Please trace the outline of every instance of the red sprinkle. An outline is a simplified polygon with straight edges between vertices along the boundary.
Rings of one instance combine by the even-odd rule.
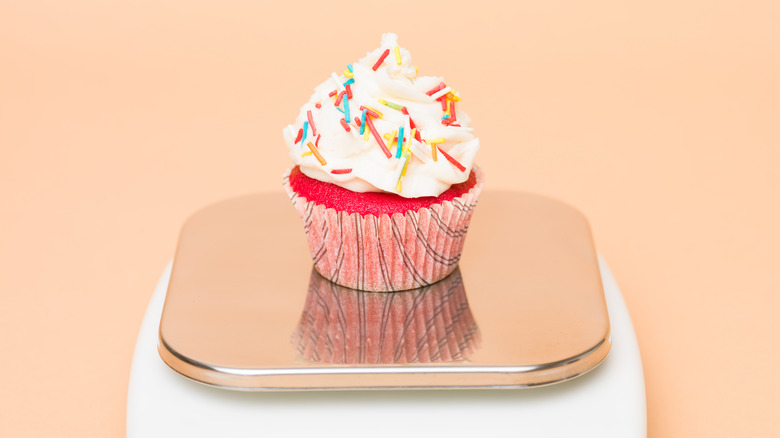
[[[331,173],[334,174],[347,174],[353,171],[352,170],[351,168],[350,168],[346,168],[348,169],[335,169],[331,170]]]
[[[327,95],[330,97],[336,96],[337,92],[338,91],[334,90],[332,91]]]
[[[391,158],[392,155],[386,146],[383,139],[376,129],[373,123],[372,119],[367,117],[366,120],[366,124],[370,130],[373,136],[386,156],[387,158]]]
[[[312,129],[312,133],[313,135],[317,135],[316,127],[313,120],[312,112],[309,109],[307,112],[307,117],[310,125]]]
[[[420,131],[418,130],[419,131],[415,131],[415,139],[420,142],[422,143],[423,141],[421,137]]]
[[[446,97],[445,99],[443,95],[439,100],[441,103],[442,107],[442,111],[446,111],[447,107],[447,102]]]
[[[455,107],[455,103],[456,102],[452,101],[450,103],[450,118],[447,120],[450,120],[450,123],[457,121]]]
[[[298,132],[297,136],[294,143],[296,144],[300,141],[301,141],[303,133],[303,129],[301,127]]]
[[[401,110],[404,115],[409,115],[409,113],[406,107],[404,105]]]
[[[341,124],[347,132],[350,132],[350,128],[349,126],[343,118],[339,120]]]
[[[318,143],[321,137],[321,135],[318,135],[316,140],[315,142],[315,146],[318,147]]]
[[[381,118],[381,115],[375,111],[371,109],[364,106],[360,106],[360,111],[366,110],[367,111],[367,115],[369,115],[375,118]]]
[[[339,93],[336,100],[334,104],[336,106],[340,106],[342,99],[346,91],[347,90],[344,90]]]
[[[358,128],[360,128],[361,123],[360,119],[361,118],[356,116],[355,118],[355,122],[356,122]]]
[[[432,89],[425,93],[428,95],[431,96],[437,92],[445,88],[446,86],[444,82],[441,83]]]
[[[345,86],[345,88],[348,99],[352,99],[353,98],[351,89],[351,85],[349,84]]]
[[[437,149],[444,155],[446,159],[462,172],[465,172],[466,168],[460,163],[440,147],[437,144]]]
[[[317,103],[316,102],[315,107],[319,109],[321,108],[321,104],[319,103]]]
[[[389,49],[386,49],[379,58],[372,68],[373,71],[376,71],[379,67],[384,62],[385,58],[389,55],[390,51]]]

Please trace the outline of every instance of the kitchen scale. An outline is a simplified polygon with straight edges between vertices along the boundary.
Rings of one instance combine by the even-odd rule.
[[[644,382],[639,351],[628,311],[608,267],[596,254],[588,223],[577,210],[549,198],[525,193],[488,191],[481,196],[458,268],[444,280],[419,289],[390,293],[360,292],[333,284],[313,270],[300,218],[282,193],[257,194],[223,201],[197,212],[184,224],[172,266],[166,269],[151,300],[137,342],[128,390],[127,437],[298,436],[553,436],[646,437],[646,418]]]

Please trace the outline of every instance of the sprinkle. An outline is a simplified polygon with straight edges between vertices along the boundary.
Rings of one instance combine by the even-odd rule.
[[[385,155],[387,158],[391,158],[391,154],[388,148],[386,147],[382,138],[376,129],[373,123],[372,119],[367,117],[366,120],[366,124]]]
[[[364,130],[362,125],[361,122],[360,118],[356,116],[354,119],[356,124],[360,129],[361,135],[363,131]]]
[[[361,134],[364,134],[365,128],[365,122],[367,115],[367,109],[364,108],[362,111],[361,116],[361,125],[360,123],[361,129]]]
[[[338,78],[335,72],[332,72],[331,75],[336,84],[338,92],[339,91],[343,91],[343,86],[341,82]]]
[[[345,70],[342,74],[346,77],[350,79],[353,78],[353,73],[348,70]]]
[[[394,130],[392,133],[385,134],[385,138],[388,140],[387,145],[388,150],[392,145],[393,143],[397,141],[397,131]]]
[[[318,150],[311,142],[308,142],[307,145],[312,153],[317,159],[320,163],[321,165],[325,166],[327,163]]]
[[[437,100],[445,95],[451,91],[451,87],[445,87],[432,94],[431,97],[436,100]]]
[[[461,97],[456,94],[457,93],[455,90],[451,90],[447,95],[447,99],[450,100],[454,101],[452,102],[457,102],[461,100]]]
[[[405,151],[403,154],[403,155],[405,162],[402,171],[401,176],[405,176],[408,166],[410,159],[410,153],[409,151]]]
[[[395,103],[389,102],[385,100],[380,98],[379,100],[378,98],[378,102],[384,105],[397,110],[402,111],[405,107],[401,105]]]
[[[315,146],[319,147],[318,146],[318,144],[321,137],[321,135],[318,135],[316,140],[315,142]]]
[[[413,141],[415,142],[410,143],[409,151],[419,160],[424,163],[428,163],[430,160],[425,149],[421,147],[419,142]]]
[[[404,115],[409,115],[408,109],[404,106],[401,110]]]
[[[345,86],[347,98],[352,99],[353,98],[352,93],[351,87],[349,84]]]
[[[431,153],[433,161],[438,161],[437,158],[437,147],[435,144],[431,144]]]
[[[340,122],[343,127],[346,131],[346,132],[350,132],[350,128],[349,126],[344,119],[340,119]]]
[[[394,172],[394,179],[397,179],[396,191],[400,193],[402,185],[401,184],[401,179],[405,172],[410,156],[410,152],[403,153],[403,158],[399,161]]]
[[[344,112],[345,111],[341,108],[340,107],[336,107],[337,110],[343,114]]]
[[[296,138],[294,144],[296,144],[300,141],[301,141],[303,133],[303,129],[301,128],[300,127]]]
[[[337,95],[337,91],[335,90],[331,91],[328,95],[329,97],[333,97]]]
[[[394,51],[397,65],[401,65],[402,62],[401,57],[400,50],[399,46],[395,46]]]
[[[447,140],[444,138],[436,138],[438,139],[428,140],[425,142],[432,145],[436,145],[444,143]]]
[[[430,96],[431,96],[435,93],[445,88],[446,86],[443,81],[441,83],[432,89],[425,93]]]
[[[445,114],[444,117],[443,115],[441,119],[444,121],[441,123],[446,123],[445,120],[449,118],[449,115]]]
[[[404,129],[403,125],[399,127],[398,136],[397,149],[396,154],[396,158],[401,158],[402,151],[403,145]]]
[[[440,102],[442,107],[442,111],[446,111],[447,107],[447,100],[443,98],[439,99]]]
[[[450,118],[449,123],[451,123],[455,121],[456,120],[455,103],[454,101],[450,101],[450,109],[449,107],[450,113]]]
[[[355,82],[354,78],[350,78],[343,84],[346,88],[347,85],[351,85],[351,84],[355,83]]]
[[[301,154],[301,157],[304,157],[313,155],[311,151],[306,151]]]
[[[353,68],[352,64],[348,64],[348,66],[347,67],[350,72],[353,72]]]
[[[315,106],[318,110],[319,109],[321,108],[321,104],[320,103],[316,103]]]
[[[303,126],[302,143],[302,145],[305,141],[307,137],[308,129],[308,121],[304,121]]]
[[[363,129],[363,140],[367,142],[369,138],[370,130],[368,129]],[[363,126],[365,126],[364,124]]]
[[[312,128],[312,135],[317,135],[316,127],[314,123],[312,114],[311,110],[308,110],[307,113],[307,119],[308,117],[309,124]]]
[[[465,172],[466,168],[454,158],[451,156],[445,151],[440,147],[437,146],[438,150],[443,154],[446,159],[462,172]]]
[[[389,49],[386,49],[379,58],[372,68],[372,70],[376,71],[381,65],[389,54]]]
[[[366,106],[360,106],[360,110],[367,110],[368,114],[369,115],[375,118],[380,118],[380,120],[383,116],[383,114],[382,113],[370,107]]]
[[[344,90],[339,93],[335,102],[334,103],[335,106],[340,106],[343,97],[346,93],[346,90]]]
[[[343,100],[344,102],[344,107],[345,121],[348,121],[350,118],[349,98],[349,97],[350,96],[345,96]]]
[[[335,169],[331,170],[331,173],[334,174],[347,174],[352,172],[352,170],[351,168],[347,168],[345,169]]]
[[[420,142],[423,142],[420,131],[418,130],[415,135],[415,139]],[[411,123],[411,118],[410,121]]]

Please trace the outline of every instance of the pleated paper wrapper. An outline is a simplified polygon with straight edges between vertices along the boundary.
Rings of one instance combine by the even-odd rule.
[[[396,364],[445,362],[465,360],[479,347],[479,330],[469,307],[460,271],[456,269],[453,273],[440,282],[413,290],[393,293],[383,293],[360,291],[343,287],[329,281],[313,270],[304,309],[292,339],[295,347],[302,358],[311,362],[342,364]]]
[[[469,224],[483,184],[483,173],[475,165],[476,184],[466,193],[449,201],[445,201],[414,211],[377,216],[369,214],[350,213],[323,206],[298,195],[289,185],[289,171],[283,180],[286,191],[302,219],[315,269],[323,276],[334,283],[351,288],[370,291],[397,291],[417,288],[439,281],[454,270],[460,258]]]

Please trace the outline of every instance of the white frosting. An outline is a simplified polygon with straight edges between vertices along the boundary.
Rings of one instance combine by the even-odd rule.
[[[304,104],[294,124],[286,127],[282,132],[291,158],[308,177],[338,185],[356,192],[381,191],[395,193],[405,197],[438,196],[452,185],[466,180],[472,168],[474,157],[479,148],[479,141],[471,132],[469,117],[461,111],[459,101],[455,109],[457,126],[449,126],[442,123],[443,112],[441,102],[427,95],[427,92],[443,82],[441,77],[417,76],[408,51],[400,47],[401,62],[399,66],[396,59],[397,35],[390,33],[382,35],[381,47],[369,53],[358,62],[352,64],[354,79],[351,89],[353,96],[349,101],[349,133],[342,126],[344,103],[334,106],[335,97],[329,97],[330,92],[343,89],[343,84],[348,78],[342,74],[334,74],[316,88],[308,103]],[[411,155],[406,172],[402,178],[401,191],[397,191],[398,176],[404,160],[396,158],[396,149],[391,145],[391,159],[387,157],[372,134],[365,141],[355,120],[361,116],[361,104],[382,112],[383,118],[372,119],[380,135],[390,134],[403,126],[407,144],[411,133],[409,118],[400,111],[384,105],[377,100],[382,99],[406,107],[423,140],[446,139],[439,146],[467,169],[461,171],[439,152],[434,162],[430,145],[412,140],[410,148]],[[317,136],[309,126],[305,141],[294,143],[299,131],[308,120],[307,111],[311,111]],[[308,152],[307,142],[314,144],[319,135],[318,151],[326,162],[323,166],[316,156]],[[376,72],[371,69],[386,49],[390,52]],[[348,174],[332,174],[333,169],[353,169]]]

